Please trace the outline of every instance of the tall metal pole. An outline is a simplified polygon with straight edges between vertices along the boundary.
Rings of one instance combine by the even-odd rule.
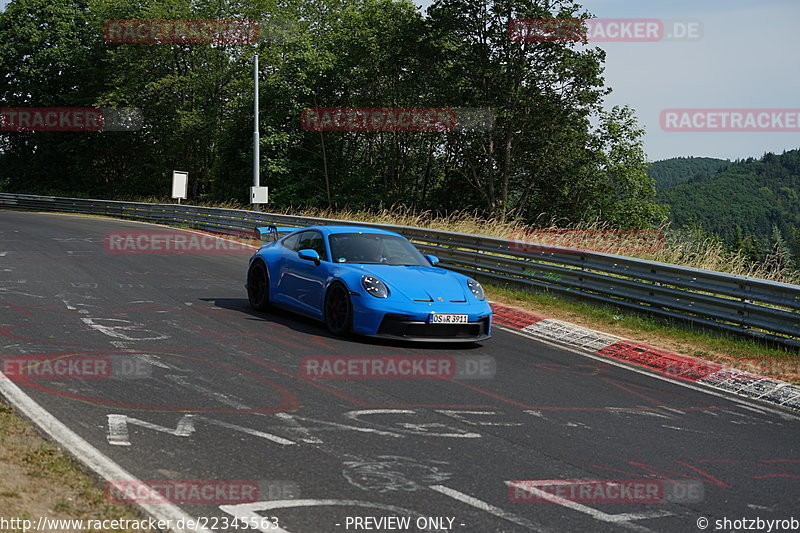
[[[260,167],[259,138],[259,78],[258,55],[257,53],[254,57],[254,78],[255,82],[254,101],[254,132],[253,137],[254,149],[253,172],[253,187],[260,187]]]

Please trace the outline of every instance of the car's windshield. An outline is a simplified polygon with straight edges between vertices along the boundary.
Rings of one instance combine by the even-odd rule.
[[[397,236],[383,234],[363,233],[341,233],[329,235],[329,241],[333,262],[342,263],[375,264],[401,265],[408,266],[430,266],[430,264],[414,246],[404,238]]]

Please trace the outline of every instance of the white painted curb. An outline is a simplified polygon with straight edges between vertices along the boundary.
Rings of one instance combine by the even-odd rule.
[[[0,392],[8,402],[54,440],[73,455],[79,461],[89,468],[107,482],[120,481],[138,484],[143,483],[98,450],[43,408],[0,371]],[[169,503],[151,504],[135,504],[150,517],[176,525],[180,519],[185,523],[190,520],[195,520],[174,504]],[[168,530],[177,533],[193,532],[202,533],[214,533],[207,529],[180,529],[174,527]]]

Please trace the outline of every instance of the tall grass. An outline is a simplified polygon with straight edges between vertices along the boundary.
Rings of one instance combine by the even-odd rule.
[[[444,215],[428,211],[415,211],[403,206],[372,210],[332,209],[302,207],[277,209],[270,209],[271,213],[396,225],[402,225],[503,238],[614,254],[709,270],[753,277],[800,285],[800,270],[786,268],[782,263],[769,255],[761,262],[752,262],[739,252],[732,251],[716,237],[690,229],[674,229],[667,222],[655,229],[638,231],[618,230],[600,222],[575,224],[549,224],[545,227],[531,227],[520,222],[481,217],[477,211],[458,211]],[[251,206],[231,201],[193,204],[226,208],[251,209]],[[144,198],[136,201],[165,202],[163,198]]]

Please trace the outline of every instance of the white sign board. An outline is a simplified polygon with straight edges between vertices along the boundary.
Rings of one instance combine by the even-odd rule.
[[[173,171],[172,192],[172,198],[182,199],[186,199],[187,192],[188,176],[188,172],[177,171]]]
[[[253,186],[254,187],[250,187],[251,199],[251,204],[264,204],[268,203],[268,187],[262,186],[257,187]]]

